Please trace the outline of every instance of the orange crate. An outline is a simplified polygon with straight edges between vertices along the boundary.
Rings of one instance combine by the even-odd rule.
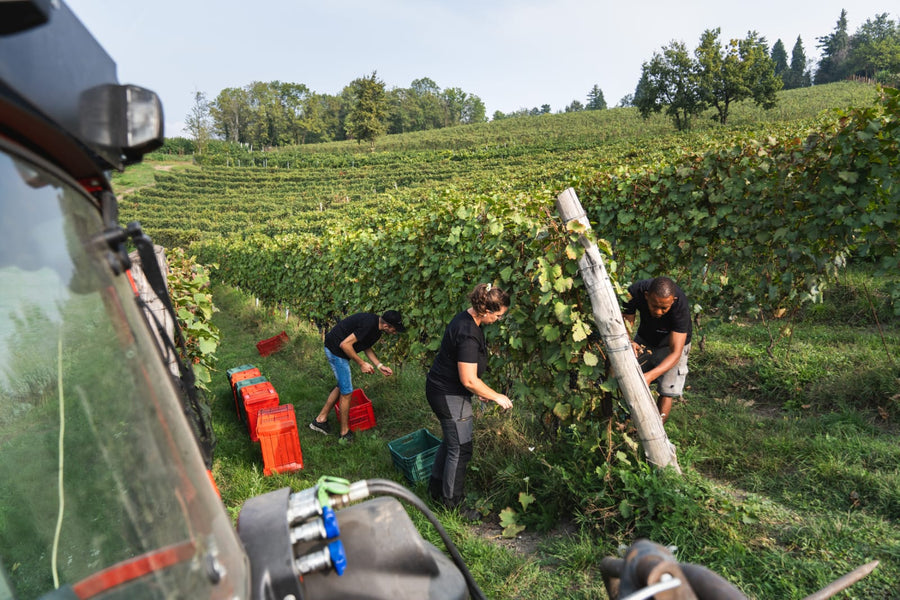
[[[261,447],[264,465],[264,475],[268,476],[277,473],[293,472],[303,468],[303,461],[293,404],[285,404],[277,407],[261,409],[258,414],[257,431]]]
[[[234,383],[233,389],[233,393],[235,400],[235,408],[240,421],[246,421],[246,415],[241,397],[243,388],[262,383],[268,382],[267,378],[260,375],[259,376],[243,379]]]
[[[356,389],[351,393],[349,415],[349,425],[351,431],[359,431],[366,430],[375,426],[376,422],[374,415],[373,406],[371,402],[362,389]],[[340,409],[339,402],[335,404],[335,412],[340,422]]]
[[[256,369],[256,374],[251,376],[256,376],[261,374],[257,368],[252,364],[246,364],[226,370],[226,372],[229,384],[232,388],[236,380],[236,376],[240,373],[251,370]]]
[[[272,408],[279,406],[279,397],[273,386],[268,382],[264,382],[246,387],[241,390],[242,401],[241,405],[244,410],[245,419],[251,440],[255,442],[258,441],[257,424],[258,414],[261,409]]]
[[[289,340],[288,336],[284,330],[277,335],[259,342],[256,345],[258,351],[261,357],[265,357],[281,349],[284,344]]]
[[[251,364],[247,364],[227,370],[228,381],[232,391],[236,411],[240,416],[240,411],[237,392],[235,390],[235,385],[240,381],[261,376],[261,373],[258,368]]]

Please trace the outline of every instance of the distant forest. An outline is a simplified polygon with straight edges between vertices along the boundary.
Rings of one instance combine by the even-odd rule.
[[[206,144],[217,139],[258,148],[345,140],[374,141],[379,135],[428,130],[489,121],[483,101],[475,94],[456,87],[442,88],[427,76],[413,81],[409,87],[388,89],[375,73],[352,81],[338,94],[317,93],[301,83],[273,82],[253,82],[243,87],[222,89],[213,99],[198,91],[184,128],[190,139],[171,139],[168,151],[201,152]],[[692,58],[682,43],[672,43],[644,64],[634,93],[621,98],[616,106],[638,106],[644,112],[665,111],[678,121],[681,116],[664,78],[653,78],[657,68],[667,68],[667,61],[686,61],[685,74],[695,66],[713,74],[720,81],[696,81],[699,96],[708,95],[707,101],[692,107],[692,111],[714,105],[718,101],[709,91],[717,85],[725,87],[729,61],[755,77],[758,84],[764,77],[767,93],[856,77],[894,86],[900,77],[900,21],[893,21],[886,12],[867,20],[853,35],[847,31],[847,11],[843,9],[832,33],[816,39],[822,56],[816,65],[809,60],[800,35],[796,38],[789,57],[785,44],[779,38],[770,49],[764,38],[751,31],[746,40],[733,40],[723,48],[717,41],[718,29],[705,31]],[[587,91],[584,102],[576,99],[558,112],[607,109],[607,103],[599,84]],[[549,104],[510,113],[494,112],[492,120],[547,114],[554,111]]]

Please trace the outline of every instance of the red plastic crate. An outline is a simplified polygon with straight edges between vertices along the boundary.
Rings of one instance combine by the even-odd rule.
[[[261,409],[258,414],[257,428],[264,464],[264,475],[268,476],[277,473],[293,472],[303,468],[303,461],[293,404],[285,404],[277,407]]]
[[[264,382],[253,385],[247,386],[241,390],[242,401],[241,405],[244,410],[247,425],[250,438],[254,442],[258,441],[257,424],[259,410],[277,407],[279,404],[279,397],[273,386],[268,382]]]
[[[240,415],[240,411],[238,399],[238,394],[235,387],[237,382],[262,376],[259,369],[252,365],[241,365],[246,368],[237,367],[237,369],[242,369],[235,371],[229,370],[228,375],[229,384],[231,388],[235,405],[236,412]]]
[[[351,393],[349,415],[349,425],[351,431],[359,431],[366,430],[375,426],[376,422],[374,415],[373,406],[371,402],[362,389],[356,389]],[[339,401],[334,406],[338,421],[340,421],[340,412]]]
[[[240,421],[246,421],[246,414],[241,397],[243,388],[262,383],[268,382],[267,378],[260,375],[258,376],[236,381],[233,387],[233,393],[235,400],[235,404],[236,412]]]
[[[277,335],[259,342],[256,345],[258,351],[261,357],[265,357],[281,349],[282,347],[289,339],[285,331],[282,331]]]
[[[263,377],[259,377],[244,381],[238,384],[236,392],[240,399],[238,403],[239,411],[239,420],[249,424],[248,420],[247,411],[245,400],[252,394],[257,394],[263,392],[274,392],[274,388],[269,380]]]

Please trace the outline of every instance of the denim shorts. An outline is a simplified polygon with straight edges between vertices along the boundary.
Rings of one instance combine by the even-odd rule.
[[[350,366],[349,360],[336,356],[327,348],[325,348],[325,354],[337,381],[337,385],[341,395],[348,395],[352,393],[353,389]]]

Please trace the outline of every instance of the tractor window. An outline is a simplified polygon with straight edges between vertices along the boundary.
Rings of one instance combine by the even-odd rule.
[[[244,556],[228,517],[210,484],[192,434],[182,413],[169,371],[163,365],[126,277],[114,275],[106,259],[107,248],[94,240],[103,227],[98,209],[88,196],[51,170],[12,155],[0,145],[0,481],[0,594],[5,576],[15,598],[39,598],[59,587],[72,586],[81,598],[245,597]],[[221,572],[210,575],[208,564],[222,564]]]

